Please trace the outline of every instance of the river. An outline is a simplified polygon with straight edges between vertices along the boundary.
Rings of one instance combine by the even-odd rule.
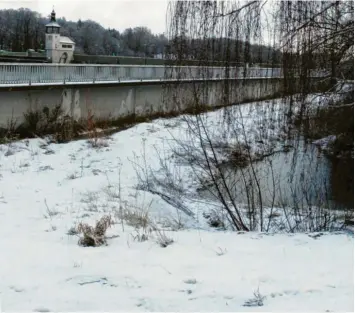
[[[298,145],[294,143],[294,148],[287,152],[279,152],[253,163],[253,170],[250,165],[242,169],[223,168],[228,180],[228,184],[232,190],[237,203],[248,203],[248,197],[247,190],[249,190],[249,199],[251,195],[250,190],[254,189],[254,199],[259,200],[259,197],[256,180],[249,177],[257,177],[262,197],[262,202],[264,206],[282,207],[286,206],[297,207],[321,206],[325,208],[338,209],[353,209],[354,194],[353,179],[354,166],[353,161],[339,160],[331,160],[313,144],[305,144],[301,140]],[[252,181],[253,188],[246,188],[245,180],[243,180],[243,173],[247,182]],[[203,192],[203,196],[208,196],[206,192]]]

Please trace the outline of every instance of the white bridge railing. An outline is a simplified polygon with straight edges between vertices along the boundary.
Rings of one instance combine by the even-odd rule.
[[[211,80],[227,78],[260,78],[281,77],[281,68],[230,68],[227,75],[225,67],[214,67],[204,68],[196,66],[167,67],[161,66],[119,65],[97,65],[83,64],[77,65],[55,64],[39,64],[7,63],[0,63],[0,85],[15,85],[66,84],[89,83],[104,83],[158,81],[183,80]]]

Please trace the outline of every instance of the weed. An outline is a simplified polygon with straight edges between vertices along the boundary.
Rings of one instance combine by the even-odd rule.
[[[77,229],[77,227],[73,227],[75,226],[72,227],[71,226],[67,232],[67,235],[74,236],[74,235],[78,235],[79,233]]]
[[[77,228],[78,233],[84,236],[79,239],[78,243],[80,246],[89,247],[87,246],[97,247],[102,245],[107,244],[106,239],[106,233],[107,229],[113,225],[113,222],[110,215],[106,215],[96,222],[95,228],[85,223],[80,223]]]
[[[220,214],[215,211],[211,211],[210,213],[203,213],[203,217],[207,220],[207,222],[209,225],[211,227],[225,230],[226,228],[225,222],[224,221],[222,216],[221,218],[221,214]]]
[[[264,303],[263,302],[266,297],[261,295],[259,289],[259,288],[255,291],[254,292],[254,297],[246,301],[243,305],[243,306],[250,307],[254,307],[258,306],[260,307],[264,305]]]
[[[163,248],[165,248],[175,242],[174,241],[174,240],[168,236],[167,235],[165,232],[160,230],[156,229],[157,239],[156,237],[156,242]]]
[[[68,174],[67,176],[68,181],[69,180],[73,180],[79,178],[79,174],[75,172],[76,173]]]
[[[217,256],[222,256],[226,254],[227,253],[227,249],[224,248],[223,250],[221,247],[218,247],[218,251],[216,251]]]
[[[137,230],[136,228],[134,236],[132,233],[131,235],[134,241],[143,242],[148,240],[149,238],[149,236],[151,232],[146,232],[144,229],[143,231],[138,229]]]
[[[82,198],[81,201],[83,203],[87,204],[89,211],[93,212],[97,212],[98,211],[99,203],[99,193],[97,192],[93,192],[89,191],[84,193]]]
[[[46,199],[44,199],[44,203],[46,207],[47,214],[43,216],[45,216],[45,218],[53,219],[51,218],[57,215],[61,213],[60,212],[49,208],[48,204],[47,203]]]
[[[144,229],[148,229],[150,225],[151,227],[151,222],[149,216],[149,211],[147,210],[141,209],[137,209],[129,210],[125,209],[118,212],[117,211],[117,216],[122,220],[124,220],[127,224],[128,225],[133,227],[136,229],[142,228]]]

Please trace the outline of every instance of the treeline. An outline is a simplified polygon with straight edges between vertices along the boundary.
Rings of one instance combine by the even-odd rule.
[[[229,49],[228,62],[241,62],[258,63],[279,64],[281,59],[281,53],[271,47],[260,45],[251,45],[247,43],[224,38],[214,39],[193,39],[177,37],[169,42],[163,34],[154,34],[146,27],[127,28],[122,33],[115,29],[106,29],[97,22],[89,20],[68,21],[63,17],[56,20],[61,26],[61,36],[68,36],[76,42],[76,53],[92,55],[107,55],[144,57],[151,58],[159,54],[168,59],[187,60],[206,60],[206,52],[211,54],[210,61],[226,61],[225,53]],[[5,50],[19,52],[24,52],[30,49],[40,50],[45,48],[45,25],[49,22],[50,16],[44,17],[37,12],[22,8],[17,10],[12,9],[0,10],[0,50]],[[236,45],[240,49],[235,49]]]
[[[174,37],[166,48],[167,56],[176,59],[177,63],[187,59],[192,59],[199,60],[203,66],[203,62],[212,62],[216,61],[228,64],[235,62],[241,63],[260,64],[280,64],[282,55],[280,51],[270,46],[258,44],[251,44],[247,42],[233,38],[226,38],[222,37],[216,38],[211,37],[202,39],[193,38],[193,39],[179,35]]]
[[[140,27],[128,28],[121,33],[114,29],[106,29],[99,24],[91,20],[72,22],[74,21],[68,21],[64,18],[57,18],[57,22],[61,25],[61,35],[70,37],[75,41],[77,53],[83,53],[93,55],[119,55],[143,57],[151,57],[155,55],[164,53],[164,48],[167,43],[166,37],[162,34],[153,34],[147,27]],[[31,49],[39,50],[45,48],[45,26],[49,21],[49,16],[43,17],[37,12],[27,9],[22,8],[17,10],[12,9],[0,10],[0,49],[21,52]]]

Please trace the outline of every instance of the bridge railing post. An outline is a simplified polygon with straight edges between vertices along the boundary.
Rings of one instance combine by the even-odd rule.
[[[23,69],[27,72],[26,73],[24,76],[25,80],[27,77],[28,81],[29,86],[33,85],[32,84],[31,73],[32,75],[31,71],[31,67],[29,66],[28,66]],[[26,74],[28,75],[26,78]]]
[[[96,69],[98,68],[94,67],[93,68],[93,83],[95,83],[96,77]]]
[[[31,66],[31,72],[33,69],[33,71],[35,75],[35,77],[34,82],[39,83],[41,83],[40,76],[41,69],[37,66]]]

